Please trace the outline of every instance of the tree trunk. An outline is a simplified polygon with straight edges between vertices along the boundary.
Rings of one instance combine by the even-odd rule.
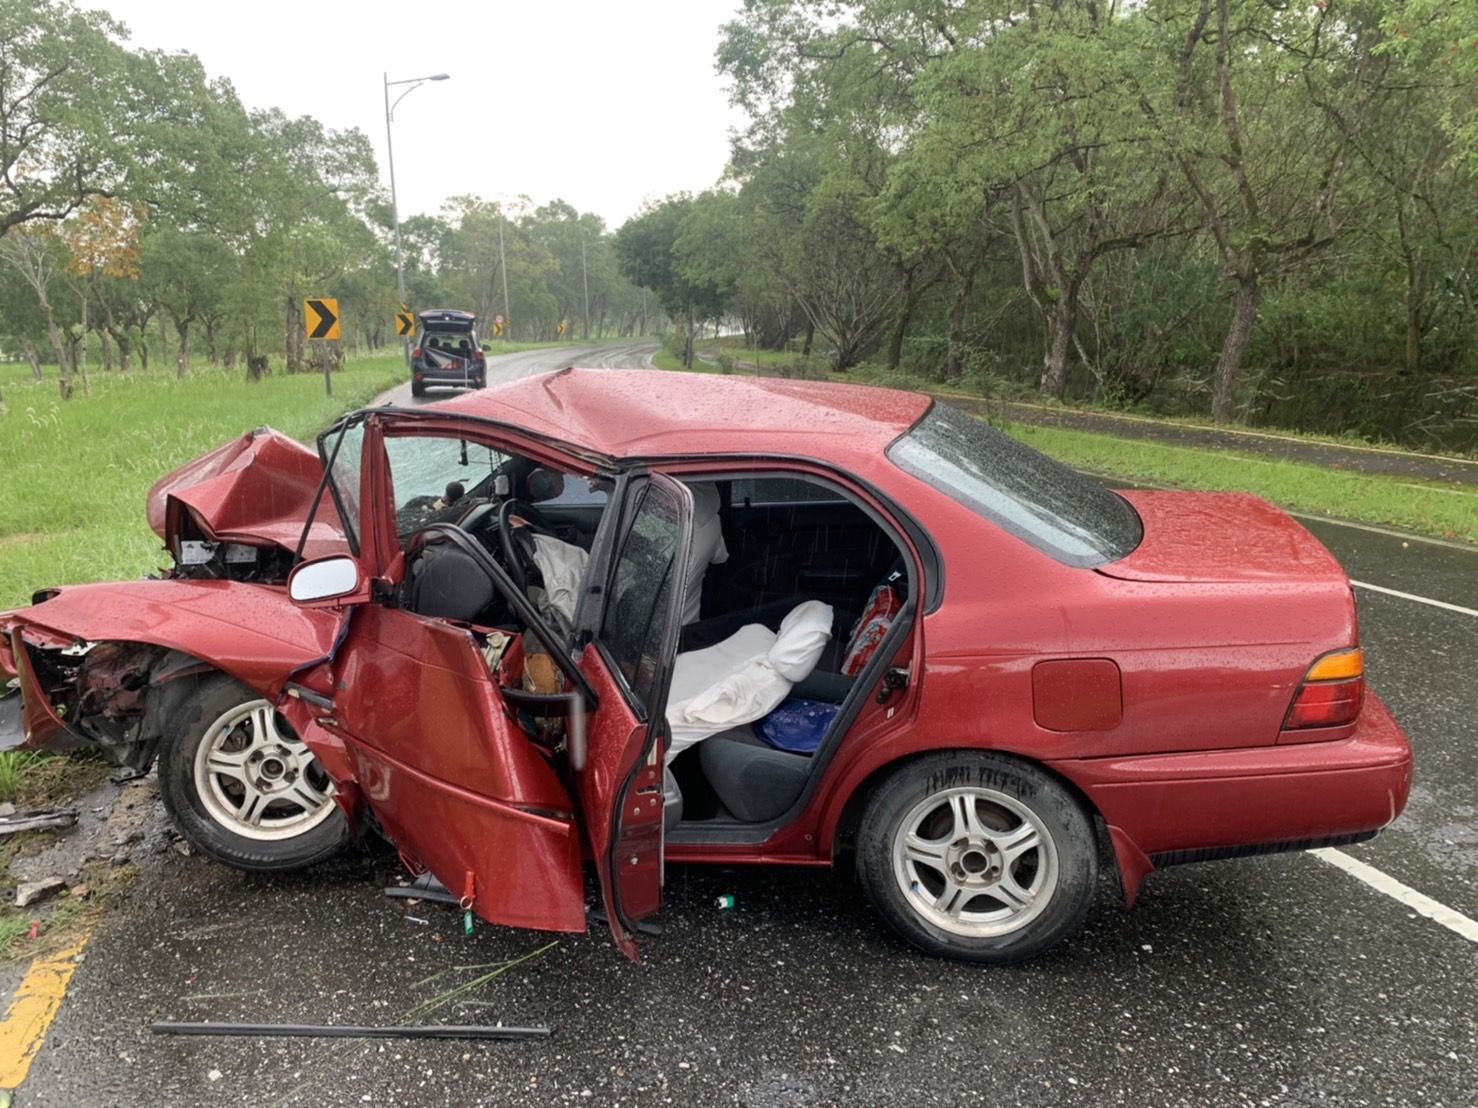
[[[187,319],[176,322],[175,326],[179,339],[179,344],[176,357],[177,371],[177,379],[184,379],[188,373],[189,345],[189,333],[190,321]]]
[[[102,367],[105,373],[111,374],[114,368],[112,348],[106,329],[99,328],[97,332],[99,338]]]
[[[120,373],[127,373],[131,367],[131,340],[126,330],[113,332],[113,338],[118,348],[119,358],[118,364]]]
[[[69,368],[63,341],[49,302],[42,301],[43,313],[47,328],[48,339],[58,366],[59,376],[65,377],[69,375]]]
[[[1240,382],[1243,355],[1257,317],[1260,294],[1260,287],[1257,272],[1245,272],[1239,277],[1233,316],[1215,372],[1212,403],[1212,415],[1215,422],[1235,422],[1237,393]]]
[[[693,365],[694,349],[694,336],[695,320],[693,307],[689,304],[687,315],[687,329],[685,346],[683,358],[683,364],[686,369],[691,369]]]
[[[140,332],[139,351],[141,370],[147,373],[149,366],[149,348],[146,334],[141,327]]]
[[[22,339],[22,350],[32,371],[34,381],[40,383],[43,379],[43,373],[38,354],[33,342],[28,339]]]
[[[947,357],[945,371],[947,379],[953,382],[959,380],[963,370],[964,332],[969,300],[973,292],[976,269],[972,266],[961,277],[957,296],[951,310]]]
[[[803,358],[809,357],[812,352],[815,330],[814,322],[810,321],[808,317],[806,326],[801,354]]]
[[[887,345],[887,369],[896,371],[900,365],[902,348],[911,319],[921,298],[921,292],[916,286],[912,272],[906,276],[903,302],[890,333]]]
[[[1075,323],[1075,295],[1064,289],[1062,293],[1054,303],[1048,317],[1048,339],[1041,382],[1041,389],[1056,400],[1062,400],[1065,393],[1067,370],[1067,356]]]
[[[1406,288],[1406,323],[1403,359],[1403,373],[1408,376],[1416,374],[1420,367],[1423,330],[1421,309],[1423,296],[1420,278],[1413,265],[1408,261]]]

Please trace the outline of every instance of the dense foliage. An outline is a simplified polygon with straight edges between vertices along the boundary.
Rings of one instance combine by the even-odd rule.
[[[159,357],[172,358],[181,377],[195,356],[257,376],[277,365],[295,372],[327,351],[304,349],[303,298],[338,297],[346,346],[373,350],[392,342],[396,305],[392,213],[368,138],[360,131],[334,132],[311,118],[245,110],[227,81],[209,78],[193,55],[129,50],[124,29],[102,13],[79,10],[65,0],[0,0],[0,354],[27,359],[39,380],[45,364],[58,367],[63,395],[88,387],[87,367],[124,371]],[[415,216],[403,222],[409,306],[470,308],[486,316],[511,308],[506,337],[528,340],[565,337],[645,326],[644,295],[619,275],[602,221],[559,201],[539,208],[527,200],[505,207],[458,197],[437,217]]]
[[[870,357],[934,380],[1281,424],[1472,448],[1478,423],[1477,121],[1478,5],[1474,0],[1314,0],[1300,5],[1248,0],[747,0],[724,32],[718,64],[753,123],[738,139],[724,191],[683,203],[724,217],[682,223],[685,252],[729,290],[729,304],[759,345],[820,343],[838,371]]]
[[[650,321],[674,320],[690,363],[694,330],[706,321],[738,321],[753,346],[807,354],[841,372],[866,361],[933,383],[1281,425],[1461,449],[1478,448],[1478,0],[739,0],[735,18],[723,28],[717,66],[749,120],[715,189],[654,203],[615,232],[563,202],[450,200],[441,213],[402,222],[411,307],[452,306],[511,317],[507,337],[522,341],[647,333]],[[337,295],[349,345],[378,349],[393,340],[392,215],[367,136],[270,111],[250,112],[191,55],[131,50],[118,24],[63,0],[0,0],[0,354],[60,366],[64,395],[87,371],[170,357],[183,375],[193,355],[257,371],[303,368],[302,298]]]

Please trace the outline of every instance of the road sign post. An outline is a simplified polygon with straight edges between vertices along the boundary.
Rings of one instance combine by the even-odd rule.
[[[310,298],[304,300],[304,325],[307,340],[316,344],[331,342],[336,344],[340,339],[340,320],[337,298]],[[322,360],[326,394],[332,397],[332,358],[327,348],[321,345],[315,345],[316,355]]]

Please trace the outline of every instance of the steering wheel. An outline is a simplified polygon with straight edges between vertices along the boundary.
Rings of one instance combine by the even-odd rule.
[[[499,507],[497,521],[499,537],[504,556],[505,568],[521,592],[527,594],[529,571],[537,568],[528,547],[518,541],[511,520],[515,514],[525,521],[529,528],[538,533],[553,534],[547,519],[537,509],[514,498],[509,498]]]

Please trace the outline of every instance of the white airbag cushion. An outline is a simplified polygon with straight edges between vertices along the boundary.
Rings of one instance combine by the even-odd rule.
[[[567,623],[572,622],[580,587],[589,558],[588,551],[549,535],[532,533],[534,548],[532,557],[543,579],[547,605],[564,617]]]
[[[790,611],[781,623],[780,632],[768,652],[769,664],[781,677],[793,684],[803,681],[814,669],[831,636],[833,608],[824,602],[812,600],[804,602]]]
[[[676,656],[666,712],[671,736],[667,758],[668,763],[689,746],[721,731],[764,717],[786,698],[793,684],[811,673],[829,637],[833,615],[830,606],[818,601],[806,601],[786,616],[779,636],[759,624],[747,625],[716,645]]]

